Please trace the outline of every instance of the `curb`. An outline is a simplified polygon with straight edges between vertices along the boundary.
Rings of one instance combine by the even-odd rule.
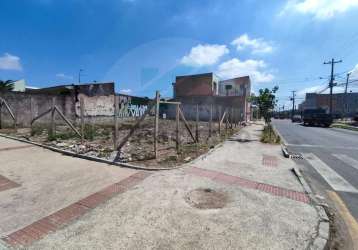
[[[316,199],[313,195],[313,193],[311,189],[307,183],[298,167],[293,167],[292,171],[298,179],[302,186],[305,191],[313,202],[313,206],[317,213],[319,218],[318,222],[316,226],[316,232],[312,236],[311,240],[307,248],[308,249],[328,249],[329,240],[330,234],[330,221],[325,209],[328,205],[326,204],[318,203]]]
[[[283,154],[285,158],[290,158],[290,155],[287,149],[286,143],[287,144],[284,138],[279,132],[273,124],[272,123],[272,127],[275,133],[280,137],[281,143],[281,147]]]
[[[329,219],[325,209],[327,206],[327,204],[321,204],[317,202],[310,187],[304,178],[299,168],[295,166],[292,171],[298,180],[301,184],[304,190],[313,202],[313,206],[317,213],[319,218],[318,222],[316,226],[316,232],[313,234],[308,246],[307,249],[313,250],[320,249],[327,249],[329,241],[330,231]],[[285,140],[275,127],[273,124],[274,131],[280,136],[281,142],[281,147],[284,157],[291,158],[291,154],[287,151],[287,143]]]
[[[285,145],[281,143],[281,147],[283,154],[285,158],[290,158],[290,155],[287,149],[286,145]]]

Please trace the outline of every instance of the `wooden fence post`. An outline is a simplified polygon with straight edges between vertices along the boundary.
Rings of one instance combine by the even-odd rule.
[[[84,120],[84,101],[83,97],[80,97],[80,114],[81,130],[81,144],[85,143],[84,142],[84,125],[85,127]]]
[[[195,130],[196,141],[199,142],[199,104],[197,104],[196,107],[196,132]]]
[[[117,148],[118,140],[118,119],[119,107],[118,96],[114,95],[114,126],[115,124],[114,129],[113,139],[114,145],[114,150],[118,149]]]
[[[189,134],[194,142],[195,143],[197,142],[192,132],[191,131],[190,127],[187,121],[186,120],[184,115],[183,112],[179,106],[179,113],[184,123],[185,127],[187,130]]]
[[[155,116],[154,133],[154,148],[155,158],[157,158],[158,154],[158,139],[159,121],[159,111],[160,99],[160,95],[159,91],[156,91],[155,106]]]
[[[2,129],[2,110],[3,102],[1,98],[0,99],[0,129]]]
[[[34,104],[33,106],[33,100],[31,96],[30,97],[30,120],[31,132],[32,130],[32,125],[31,121],[33,120],[34,116],[34,109],[33,111],[34,107],[33,108]]]
[[[51,118],[50,127],[50,131],[49,135],[51,136],[55,136],[55,132],[56,134],[55,129],[55,97],[52,97],[52,103]]]
[[[229,119],[229,114],[227,108],[225,112],[227,115],[226,114],[225,125],[225,133],[227,134]]]
[[[212,126],[213,112],[213,104],[210,104],[210,112],[209,127],[209,137],[213,136],[212,135]]]
[[[231,107],[231,117],[230,122],[231,126],[230,124],[231,129],[233,129],[234,117],[234,109],[235,108]]]
[[[179,131],[180,121],[179,108],[179,104],[177,104],[176,107],[176,149],[178,154],[180,150],[180,142]]]
[[[220,106],[219,105],[219,109],[218,116],[219,114],[218,119],[219,125],[218,123],[219,136],[221,133],[221,117],[222,119],[221,115],[222,111],[222,107]]]

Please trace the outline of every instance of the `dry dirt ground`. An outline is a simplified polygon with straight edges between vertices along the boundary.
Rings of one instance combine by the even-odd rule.
[[[38,124],[34,124],[33,128],[3,129],[0,132],[31,141],[71,151],[76,153],[124,162],[130,162],[145,167],[174,167],[183,163],[191,160],[206,152],[227,137],[238,131],[238,126],[231,129],[225,129],[225,124],[222,125],[222,132],[219,136],[218,129],[218,124],[213,122],[211,136],[209,136],[209,122],[199,122],[199,143],[194,143],[183,123],[181,121],[179,132],[180,148],[179,153],[176,149],[176,123],[172,120],[160,119],[159,124],[158,149],[158,157],[154,160],[154,120],[151,116],[144,120],[140,126],[129,139],[120,151],[114,150],[113,134],[114,128],[113,124],[105,124],[97,125],[90,122],[92,121],[87,122],[84,130],[85,140],[82,144],[79,137],[67,126],[61,125],[57,125],[55,135],[48,135],[48,131],[49,125]],[[129,133],[131,127],[135,124],[136,120],[128,119],[119,121],[118,143]],[[195,137],[195,122],[189,122],[193,134]]]

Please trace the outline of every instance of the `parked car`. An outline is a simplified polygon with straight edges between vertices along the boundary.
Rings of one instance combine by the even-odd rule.
[[[307,109],[303,111],[303,121],[304,125],[314,126],[313,125],[328,127],[333,123],[333,119],[331,115],[326,113],[327,112],[323,109]]]
[[[357,112],[354,117],[353,120],[357,122],[358,122],[358,112]]]
[[[291,122],[298,122],[298,123],[302,122],[302,118],[301,115],[294,115],[291,120],[293,121]]]

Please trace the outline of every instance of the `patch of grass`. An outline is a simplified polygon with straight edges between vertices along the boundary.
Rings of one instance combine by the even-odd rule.
[[[96,134],[96,130],[95,126],[94,126],[90,124],[85,124],[84,129],[84,138],[88,140],[94,140],[94,138]]]
[[[268,126],[265,126],[262,132],[261,139],[259,140],[263,143],[275,144],[279,144],[280,142],[280,137],[276,134],[271,125],[266,125]]]
[[[76,138],[78,138],[78,135],[75,133],[71,131],[72,132],[63,132],[59,133],[59,132],[53,134],[49,133],[48,137],[48,141],[61,140],[66,140]]]
[[[341,123],[337,123],[330,126],[333,128],[337,128],[346,129],[354,131],[358,131],[358,127],[348,125]]]
[[[31,130],[31,136],[35,136],[40,135],[47,129],[43,126],[33,126]]]

